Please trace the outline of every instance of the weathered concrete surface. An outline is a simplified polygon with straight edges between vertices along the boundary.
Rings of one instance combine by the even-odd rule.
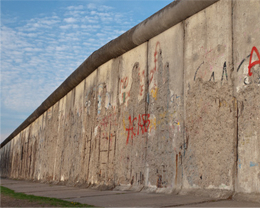
[[[48,197],[52,197],[70,201],[84,203],[101,207],[172,207],[176,207],[182,206],[187,207],[224,207],[259,207],[260,205],[259,203],[255,203],[242,201],[224,200],[218,201],[208,197],[199,197],[191,195],[181,196],[182,195],[162,194],[150,194],[141,192],[125,191],[100,191],[92,189],[83,189],[75,187],[67,187],[63,186],[34,183],[26,181],[17,181],[6,179],[1,179],[1,185],[9,188],[17,192],[21,192],[27,194]],[[23,190],[20,188],[22,187],[26,188]]]
[[[148,90],[147,94],[148,114],[150,118],[150,126],[148,132],[146,164],[146,185],[149,190],[153,190],[159,192],[178,192],[181,187],[181,179],[182,171],[181,167],[182,159],[182,153],[181,146],[182,144],[183,116],[183,46],[184,41],[183,38],[184,34],[182,22],[161,34],[148,41]]]
[[[238,116],[237,121],[238,158],[237,165],[237,170],[236,191],[239,192],[255,194],[255,199],[260,201],[260,109],[260,87],[260,37],[260,2],[256,0],[250,1],[234,1],[234,14],[233,18],[234,26],[234,49],[233,53],[234,59],[234,81],[235,79],[234,92],[238,102],[237,111]],[[250,63],[258,62],[259,63],[254,65],[250,68]]]
[[[177,24],[160,34],[151,38],[146,42],[99,66],[93,72],[10,141],[1,148],[1,176],[12,178],[31,180],[63,185],[94,188],[101,190],[113,189],[119,191],[127,190],[144,192],[194,194],[217,198],[235,197],[259,201],[260,181],[259,103],[260,49],[260,4],[259,0],[245,1],[221,0],[207,8]]]
[[[235,172],[236,152],[234,141],[235,135],[234,115],[232,89],[232,83],[230,76],[232,65],[232,22],[231,9],[232,1],[226,0],[218,2],[186,20],[185,21],[184,73],[185,75],[184,91],[185,97],[185,136],[183,164],[183,188],[189,190],[198,189],[218,197],[226,197],[232,194],[234,187],[233,180]]]
[[[120,84],[119,82],[118,100],[119,104],[118,115],[119,113],[117,132],[116,157],[115,164],[116,170],[115,181],[116,185],[130,185],[136,188],[139,186],[144,186],[145,161],[146,151],[145,149],[147,140],[147,132],[148,124],[144,121],[148,119],[146,115],[145,98],[145,90],[147,62],[147,43],[145,43],[119,57],[120,61],[119,70],[119,76]]]

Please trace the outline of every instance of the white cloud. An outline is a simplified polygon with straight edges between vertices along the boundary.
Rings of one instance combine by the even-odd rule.
[[[56,49],[58,51],[63,51],[67,49],[67,46],[60,46],[62,47],[57,46]]]
[[[89,38],[88,41],[91,42],[96,42],[97,40],[93,38]]]
[[[73,23],[78,21],[74,18],[70,17],[71,18],[65,18],[64,21],[68,23]]]
[[[72,28],[75,29],[79,28],[79,26],[74,24],[73,26],[72,24]]]
[[[37,18],[33,18],[27,21],[27,24],[23,26],[17,27],[17,29],[21,32],[40,31],[38,30],[50,29],[52,28],[59,23],[60,23],[59,17],[55,16],[49,16],[51,17]]]
[[[70,6],[66,8],[69,10],[80,10],[84,9],[84,6],[82,5],[78,5],[80,6]]]
[[[114,8],[109,6],[103,5],[102,5],[98,7],[98,10],[101,11],[106,11],[111,10]]]
[[[67,16],[71,16],[75,18],[79,17],[85,14],[87,12],[83,11],[80,11],[76,10],[74,11],[68,11],[63,15]]]
[[[58,28],[65,29],[65,30],[71,28],[71,25],[63,25]]]
[[[26,34],[23,35],[33,38],[31,37],[37,37],[38,34],[36,33],[28,33]]]
[[[124,31],[132,27],[133,23],[129,21],[129,16],[119,12],[113,12],[113,7],[99,6],[93,3],[85,5],[75,5],[64,8],[57,13],[47,14],[22,21],[18,18],[14,18],[19,22],[19,26],[13,27],[7,24],[2,24],[1,29],[1,78],[2,90],[1,99],[2,109],[22,113],[27,112],[31,113],[88,57],[91,53],[101,47],[107,42],[116,37]],[[120,21],[120,23],[115,24],[114,21]]]
[[[44,24],[49,25],[56,25],[54,24],[61,22],[58,20],[42,20],[42,21],[38,23],[41,23],[43,26]]]
[[[96,9],[97,8],[95,4],[91,3],[87,5],[87,8],[91,10],[94,9]]]
[[[24,48],[24,51],[34,52],[38,52],[43,50],[44,49],[36,48]]]

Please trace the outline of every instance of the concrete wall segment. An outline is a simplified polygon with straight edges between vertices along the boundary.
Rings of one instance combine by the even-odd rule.
[[[91,177],[96,178],[96,184],[101,186],[106,185],[113,186],[115,169],[114,168],[116,151],[115,146],[117,137],[116,136],[117,123],[118,95],[118,85],[119,81],[118,77],[119,59],[114,59],[99,67],[97,71],[97,82],[96,86],[97,102],[97,110],[95,113],[96,121],[93,126],[94,132],[94,136],[95,140],[98,140],[98,147],[96,151],[97,158],[96,163],[97,168],[95,173]]]
[[[130,185],[137,187],[144,186],[145,158],[145,151],[147,136],[145,129],[147,125],[144,120],[146,120],[146,96],[147,70],[147,42],[117,58],[120,60],[119,69],[119,84],[118,99],[119,103],[118,110],[118,123],[117,132],[116,155],[115,165],[116,169],[115,175],[116,173],[115,184],[124,187],[130,187]]]
[[[184,32],[182,22],[148,41],[148,86],[149,86],[147,94],[148,110],[148,114],[150,117],[150,125],[148,135],[146,164],[149,175],[146,186],[151,189],[156,186],[156,192],[166,192],[179,191],[181,184],[181,177],[182,173],[181,162],[182,152],[181,148],[182,144],[183,114],[183,48],[184,39],[183,41]]]
[[[234,91],[238,104],[237,108],[238,116],[237,120],[238,124],[237,136],[238,142],[238,154],[237,169],[236,192],[253,193],[258,194],[259,199],[260,187],[260,130],[259,128],[260,124],[259,119],[260,115],[259,106],[260,99],[259,88],[260,84],[259,80],[260,70],[260,37],[260,2],[256,0],[251,0],[249,1],[233,1],[233,17],[234,43],[234,49],[233,53],[234,59]],[[250,62],[253,64],[250,68]]]
[[[227,0],[222,0],[209,7],[195,15],[185,20],[185,37],[184,60],[184,77],[185,127],[185,142],[186,152],[183,161],[183,190],[188,189],[195,189],[228,190],[232,193],[234,185],[233,183],[235,158],[233,142],[235,137],[234,132],[234,126],[232,86],[230,75],[232,67],[232,36],[231,1]]]

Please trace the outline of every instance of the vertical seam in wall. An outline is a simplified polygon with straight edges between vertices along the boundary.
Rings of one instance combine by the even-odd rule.
[[[235,193],[236,187],[236,183],[238,171],[238,165],[237,167],[238,157],[238,104],[237,100],[235,96],[235,91],[234,91],[236,82],[235,84],[234,69],[234,21],[233,23],[234,18],[233,14],[234,10],[233,5],[234,7],[234,1],[232,0],[231,3],[231,34],[232,38],[231,43],[232,52],[231,56],[232,62],[232,67],[231,69],[233,78],[231,80],[232,90],[233,98],[234,104],[233,102],[234,110],[233,114],[234,124],[234,145],[235,149],[234,154],[234,166],[233,171],[234,171],[232,180],[233,186],[233,194]]]
[[[184,68],[185,58],[185,24],[186,20],[184,20],[183,22],[182,20],[183,28],[183,56],[182,71],[183,69],[182,78],[183,82],[182,87],[183,100],[182,101],[183,119],[183,135],[182,133],[183,139],[182,137],[183,143],[183,151],[185,151],[186,146],[185,141],[186,143],[186,137],[185,139],[186,134],[185,121],[185,114],[186,116],[185,109],[185,89],[184,91],[185,83],[185,72]],[[181,182],[180,191],[181,191],[183,187],[184,164],[183,165],[184,159],[182,159],[182,168],[181,166],[182,172]],[[185,155],[182,156],[185,157]]]
[[[148,68],[149,60],[149,41],[151,40],[149,40],[145,43],[147,43],[146,58],[147,56],[146,63],[146,77],[145,92],[145,96],[144,94],[145,98],[144,98],[145,100],[145,114],[148,114],[149,100],[150,100],[149,95],[149,66]],[[146,135],[145,148],[145,165],[144,163],[145,171],[146,171],[147,154],[147,150],[148,146],[147,147],[148,142],[149,130],[148,128],[148,131]],[[146,186],[145,182],[145,180],[143,185]]]

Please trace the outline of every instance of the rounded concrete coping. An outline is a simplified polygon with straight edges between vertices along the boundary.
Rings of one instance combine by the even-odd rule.
[[[27,127],[45,112],[74,88],[82,81],[100,66],[110,60],[113,59],[138,46],[182,21],[200,11],[220,0],[176,0],[171,3],[139,24],[129,30],[117,38],[111,41],[90,55],[68,78],[45,100],[23,123],[1,143],[1,148]]]

